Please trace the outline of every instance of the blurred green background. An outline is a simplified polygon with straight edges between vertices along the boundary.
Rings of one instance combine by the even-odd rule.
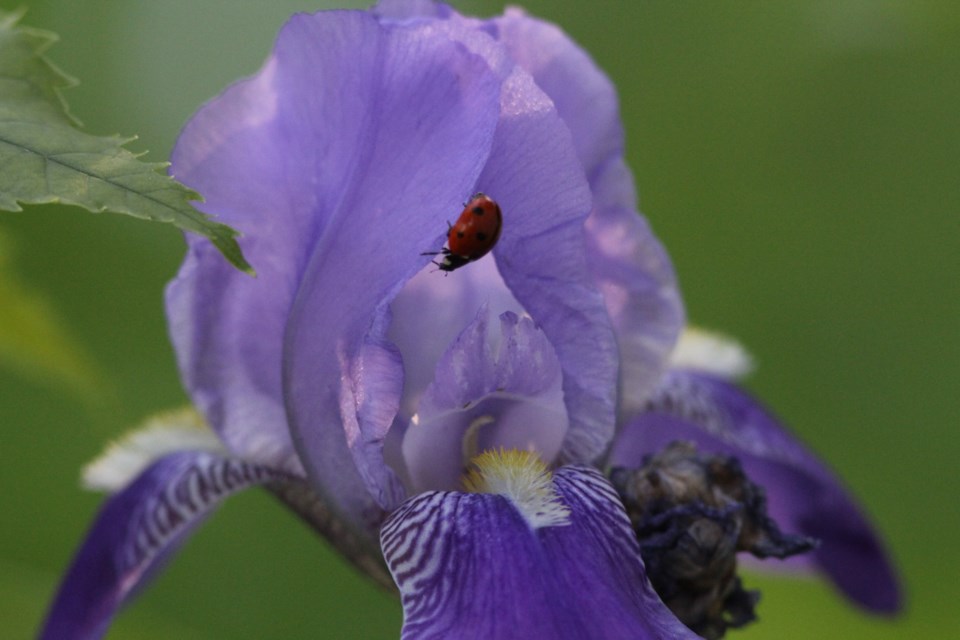
[[[907,586],[907,612],[893,622],[865,617],[822,583],[750,575],[747,582],[764,590],[760,623],[732,638],[887,638],[949,636],[960,631],[960,509],[957,505],[958,415],[960,344],[960,180],[960,5],[952,1],[884,0],[563,2],[540,0],[526,4],[530,11],[560,24],[591,52],[619,87],[631,161],[647,215],[674,257],[692,321],[740,337],[761,365],[748,383],[839,471],[884,533]],[[161,293],[183,255],[183,240],[173,228],[49,205],[0,215],[4,265],[59,315],[63,329],[87,352],[68,366],[96,374],[93,393],[72,374],[56,378],[7,358],[0,366],[0,637],[29,638],[101,498],[78,489],[78,470],[111,439],[149,414],[185,403],[163,324]],[[252,492],[229,501],[136,604],[120,616],[109,637],[141,639],[396,638],[402,616],[398,604],[363,579],[265,494]],[[181,125],[197,106],[235,79],[257,70],[283,20],[293,11],[324,8],[322,3],[302,1],[178,0],[155,1],[29,0],[26,24],[61,34],[51,57],[83,84],[67,93],[73,110],[92,133],[139,134],[132,148],[164,161]],[[499,1],[458,4],[465,11],[489,16],[503,8]],[[0,0],[6,10],[22,4]]]

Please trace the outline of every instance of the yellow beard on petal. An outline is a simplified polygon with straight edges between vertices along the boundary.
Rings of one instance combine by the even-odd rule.
[[[487,450],[472,459],[462,482],[466,492],[502,495],[510,501],[533,529],[548,526],[560,526],[568,524],[570,512],[560,499],[553,486],[552,473],[535,452],[499,448],[495,450]]]

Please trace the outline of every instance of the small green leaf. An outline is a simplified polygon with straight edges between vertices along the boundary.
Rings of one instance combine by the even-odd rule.
[[[239,233],[227,226],[213,221],[189,203],[201,199],[199,195],[160,172],[169,164],[144,162],[122,146],[134,139],[115,136],[93,136],[77,129],[60,91],[77,83],[52,64],[43,54],[57,39],[55,34],[15,25],[21,15],[0,13],[0,210],[20,211],[19,203],[35,204],[56,202],[77,205],[94,212],[110,211],[173,224],[185,230],[207,236],[233,265],[253,275],[253,269],[246,261],[236,240]]]

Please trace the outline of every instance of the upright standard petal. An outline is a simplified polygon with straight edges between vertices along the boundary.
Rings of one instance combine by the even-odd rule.
[[[317,87],[312,102],[330,104],[339,117],[356,120],[357,128],[338,129],[311,116],[316,127],[351,149],[345,159],[350,173],[329,186],[322,172],[314,179],[330,187],[334,196],[316,211],[326,222],[313,239],[286,328],[283,355],[283,389],[291,430],[312,481],[337,505],[345,522],[374,536],[385,510],[395,506],[401,487],[382,459],[382,439],[399,404],[403,373],[399,354],[387,346],[388,305],[402,285],[429,261],[419,253],[432,249],[452,210],[457,212],[474,188],[489,151],[499,111],[500,81],[484,61],[446,33],[435,33],[429,23],[381,25],[367,14],[351,14],[349,24],[332,23],[323,15],[296,17],[286,28],[280,42],[290,42],[289,51],[279,51],[280,61],[308,69],[333,64],[351,76],[366,78],[363,86]],[[379,374],[364,377],[360,360],[373,355]],[[374,391],[379,395],[373,408],[366,404]]]
[[[241,230],[245,254],[257,264],[258,276],[251,279],[218,259],[210,243],[188,236],[189,252],[177,278],[167,286],[166,301],[170,334],[176,351],[182,379],[195,404],[233,453],[297,471],[300,467],[289,434],[282,400],[280,368],[282,333],[307,248],[311,216],[321,195],[309,187],[317,168],[303,147],[303,139],[317,137],[306,121],[280,106],[286,87],[312,84],[283,79],[274,55],[256,77],[238,83],[202,108],[185,127],[173,152],[171,172],[182,181],[205,195],[201,208]],[[323,78],[333,85],[349,82],[329,72]],[[337,122],[335,113],[316,110],[324,122]],[[348,151],[327,145],[319,147],[334,154]]]
[[[502,95],[501,116],[490,157],[478,184],[488,193],[496,195],[504,212],[504,230],[494,252],[499,270],[508,287],[554,346],[563,372],[564,400],[570,423],[562,453],[564,461],[585,462],[595,459],[608,445],[614,431],[616,381],[618,366],[616,342],[602,298],[588,274],[583,225],[590,210],[590,192],[574,150],[570,134],[551,101],[519,67],[506,80]]]
[[[652,639],[697,638],[665,608],[645,577],[637,543],[615,491],[598,472],[583,467],[566,467],[556,473],[553,488],[568,512],[566,520],[538,526],[523,515],[523,509],[503,495],[430,492],[407,501],[385,524],[380,538],[388,564],[401,591],[405,617],[402,638],[409,639],[453,638],[493,640],[539,638],[592,639],[597,638]]]
[[[228,496],[254,485],[290,479],[284,472],[207,452],[191,451],[171,454],[154,463],[126,488],[113,496],[105,503],[63,581],[40,634],[41,640],[94,640],[104,635],[114,615],[129,598],[144,587],[199,523]]]
[[[503,212],[503,230],[493,252],[499,274],[518,305],[507,310],[530,315],[555,347],[562,368],[565,409],[570,417],[570,428],[562,451],[565,461],[589,461],[606,449],[614,430],[617,355],[616,342],[602,296],[588,272],[589,254],[584,242],[583,226],[591,209],[591,193],[570,130],[548,94],[498,40],[495,26],[452,14],[442,13],[434,28],[451,34],[502,74],[499,121],[486,164],[475,187],[497,200]],[[424,9],[419,3],[390,2],[381,7],[395,17],[416,15]],[[499,276],[480,283],[481,296],[492,296],[497,306],[506,297],[491,291]],[[477,278],[463,276],[456,281],[461,288],[477,287]],[[460,328],[470,321],[475,307],[462,314]],[[459,296],[469,300],[479,296]]]
[[[867,609],[880,613],[894,613],[900,609],[901,599],[897,578],[881,542],[855,502],[832,472],[792,435],[758,402],[729,382],[701,373],[677,370],[668,374],[643,413],[622,431],[610,454],[610,465],[636,468],[645,454],[660,450],[674,440],[694,441],[700,449],[738,457],[751,480],[766,489],[769,513],[785,532],[802,534],[822,541],[819,549],[807,555],[791,558],[787,563],[800,566],[809,562],[825,573],[844,594]]]
[[[624,162],[624,139],[615,87],[584,50],[556,26],[526,15],[521,9],[510,8],[503,17],[491,21],[499,39],[519,66],[532,75],[538,86],[549,96],[572,136],[573,142],[593,194],[592,211],[586,222],[587,261],[594,283],[601,291],[616,334],[620,358],[619,405],[621,416],[634,414],[655,388],[684,320],[684,311],[673,268],[666,252],[638,211],[632,175]]]

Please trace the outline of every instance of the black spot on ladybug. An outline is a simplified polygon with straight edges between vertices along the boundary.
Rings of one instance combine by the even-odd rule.
[[[501,210],[495,201],[481,193],[475,193],[467,203],[455,223],[447,223],[448,232],[446,245],[436,252],[426,252],[422,255],[438,255],[443,257],[438,261],[433,261],[440,271],[451,272],[488,254],[499,238],[502,223]]]

